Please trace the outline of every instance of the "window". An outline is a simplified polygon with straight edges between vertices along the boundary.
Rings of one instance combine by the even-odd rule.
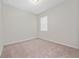
[[[45,17],[41,17],[40,22],[40,30],[43,31],[48,31],[48,20],[47,16],[43,16]]]

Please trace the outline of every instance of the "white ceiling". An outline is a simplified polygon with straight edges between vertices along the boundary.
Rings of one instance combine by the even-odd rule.
[[[65,1],[63,0],[38,0],[40,1],[36,4],[34,4],[32,0],[4,0],[4,3],[15,7],[18,8],[29,11],[35,14],[38,14],[43,12],[49,9],[50,8],[52,8],[61,3]]]

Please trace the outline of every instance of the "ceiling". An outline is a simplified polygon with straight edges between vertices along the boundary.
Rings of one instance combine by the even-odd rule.
[[[38,14],[43,12],[49,9],[50,8],[52,8],[61,3],[65,1],[63,0],[39,0],[39,2],[35,3],[34,4],[33,0],[4,0],[4,3],[15,7],[18,8],[29,11],[35,14]]]

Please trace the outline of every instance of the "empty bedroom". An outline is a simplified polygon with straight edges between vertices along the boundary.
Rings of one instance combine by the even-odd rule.
[[[0,0],[0,58],[79,58],[79,0]]]

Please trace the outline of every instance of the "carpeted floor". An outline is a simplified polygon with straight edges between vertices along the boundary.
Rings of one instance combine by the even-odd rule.
[[[44,40],[38,39],[33,39],[35,40],[31,40],[24,42],[11,45],[5,46],[3,50],[2,57],[5,58],[78,58],[79,56],[79,50],[77,49],[72,48],[62,45],[54,43]]]

